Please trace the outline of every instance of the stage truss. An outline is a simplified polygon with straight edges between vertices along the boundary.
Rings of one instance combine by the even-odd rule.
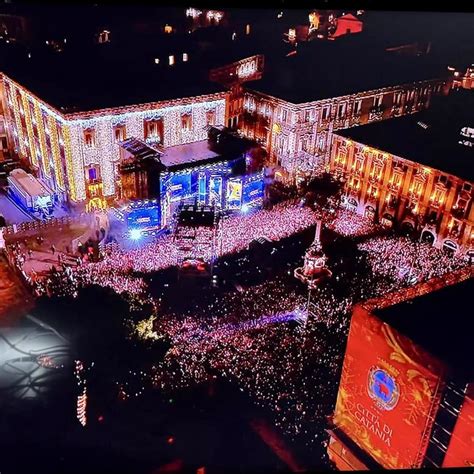
[[[175,245],[177,258],[176,263],[180,271],[201,276],[212,275],[214,262],[217,257],[217,243],[220,221],[220,212],[215,206],[203,205],[195,203],[191,204],[181,203],[177,209],[173,233],[173,241]]]

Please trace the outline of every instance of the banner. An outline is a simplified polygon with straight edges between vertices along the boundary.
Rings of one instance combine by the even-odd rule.
[[[420,467],[427,445],[433,422],[431,409],[439,402],[441,387],[440,378],[445,369],[439,361],[428,354],[410,340],[370,313],[360,306],[356,306],[353,313],[333,422],[384,468],[393,469],[416,468]]]

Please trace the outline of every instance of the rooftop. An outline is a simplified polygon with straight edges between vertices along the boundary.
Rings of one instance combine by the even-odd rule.
[[[466,305],[474,291],[474,279],[471,278],[462,282],[442,288],[414,299],[373,311],[378,317],[450,366],[452,370],[469,377],[474,376],[474,367],[472,363],[472,336],[474,329],[474,322]]]
[[[208,70],[201,67],[198,59],[184,46],[171,42],[168,49],[161,47],[146,54],[138,47],[133,53],[114,45],[94,45],[70,48],[58,53],[52,51],[32,52],[31,57],[17,55],[14,61],[2,61],[1,68],[3,72],[46,102],[64,113],[83,112],[106,108],[132,105],[205,95],[224,91],[223,87],[208,80]],[[169,55],[174,55],[174,65],[169,65]],[[183,61],[183,52],[188,52],[188,62]],[[155,56],[159,58],[159,65],[154,62]]]
[[[458,143],[470,139],[461,135],[463,127],[474,128],[474,92],[465,90],[453,91],[446,97],[439,97],[433,98],[430,108],[415,114],[382,121],[348,129],[337,131],[337,134],[355,141],[410,160],[460,177],[470,181],[474,181],[473,163],[474,147]]]

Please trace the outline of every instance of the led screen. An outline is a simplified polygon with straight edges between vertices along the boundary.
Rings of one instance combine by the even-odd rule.
[[[248,178],[244,181],[243,190],[243,204],[251,204],[258,200],[263,199],[264,193],[264,180],[263,176],[260,172],[258,175],[252,176]]]
[[[160,208],[158,204],[151,204],[147,206],[135,208],[130,209],[127,214],[127,223],[129,229],[134,229],[147,230],[156,228],[160,226]]]
[[[227,197],[226,195],[227,207],[229,209],[237,209],[241,207],[242,201],[242,180],[238,178],[232,178],[227,181]]]

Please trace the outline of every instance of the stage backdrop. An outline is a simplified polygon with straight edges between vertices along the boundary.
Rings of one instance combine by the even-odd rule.
[[[420,467],[426,450],[432,426],[431,416],[435,414],[439,401],[445,367],[438,361],[409,340],[360,306],[356,306],[353,314],[333,422],[364,450],[385,468],[394,469]]]

